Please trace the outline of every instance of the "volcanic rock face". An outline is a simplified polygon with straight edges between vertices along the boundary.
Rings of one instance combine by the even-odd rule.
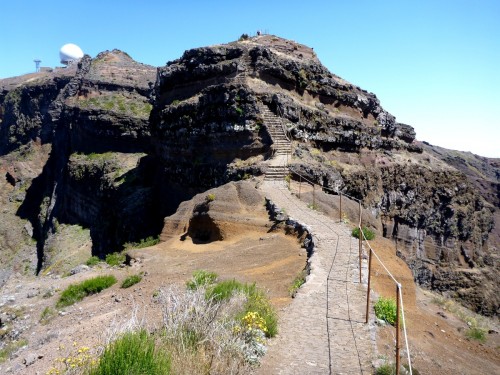
[[[399,253],[413,269],[416,280],[427,287],[448,292],[484,314],[497,314],[500,298],[481,288],[481,284],[491,286],[490,291],[498,286],[497,230],[499,221],[498,164],[472,163],[481,173],[475,174],[444,152],[419,143],[411,126],[398,123],[394,117],[382,108],[376,96],[329,72],[320,62],[312,49],[291,41],[266,35],[229,44],[188,50],[180,58],[158,69],[138,63],[121,51],[107,51],[92,59],[87,56],[75,68],[0,82],[0,140],[1,166],[10,187],[3,197],[18,202],[17,216],[28,220],[37,244],[39,270],[51,260],[43,246],[55,233],[55,222],[78,224],[90,229],[94,254],[102,255],[121,248],[122,243],[162,232],[163,239],[179,230],[199,242],[217,240],[229,236],[214,218],[224,200],[205,201],[200,194],[196,207],[181,205],[178,212],[163,224],[163,218],[175,212],[181,202],[199,193],[235,180],[262,175],[269,167],[269,159],[280,149],[268,119],[281,124],[291,141],[290,167],[327,188],[359,198],[379,222],[385,236],[397,239]],[[34,162],[20,156],[34,154],[43,162]],[[233,184],[225,194],[235,193]]]
[[[149,97],[155,76],[155,68],[135,62],[123,52],[115,50],[101,53],[94,59],[85,56],[76,67],[41,73],[26,77],[2,81],[2,91],[0,139],[2,155],[16,148],[24,149],[33,154],[37,144],[51,144],[50,156],[34,175],[26,179],[21,170],[19,181],[14,181],[14,191],[21,189],[27,193],[16,213],[21,217],[28,220],[33,228],[33,238],[37,241],[38,259],[37,269],[42,268],[43,262],[50,263],[49,255],[44,249],[44,244],[54,235],[56,223],[78,224],[90,228],[94,254],[103,254],[118,248],[124,241],[133,240],[159,230],[160,217],[157,209],[152,204],[154,165],[146,155],[150,137],[148,120],[151,107]]]

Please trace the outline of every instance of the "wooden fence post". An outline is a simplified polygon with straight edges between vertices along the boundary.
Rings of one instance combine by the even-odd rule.
[[[362,241],[363,237],[362,226],[362,217],[361,204],[361,200],[359,203],[359,251],[359,279],[360,285],[362,282]]]
[[[400,286],[399,282],[396,286],[396,319],[395,323],[396,327],[396,375],[400,375],[400,329],[399,325],[400,309],[400,301],[399,297],[400,291]]]

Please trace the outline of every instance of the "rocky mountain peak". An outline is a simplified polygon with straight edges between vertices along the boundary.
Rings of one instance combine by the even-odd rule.
[[[499,214],[497,200],[488,204],[498,184],[494,181],[476,189],[480,175],[470,180],[442,153],[430,150],[415,139],[415,130],[409,125],[398,123],[395,117],[385,110],[375,95],[338,77],[321,64],[312,48],[273,35],[262,35],[225,44],[191,49],[159,69],[136,62],[121,50],[104,51],[95,58],[86,55],[74,70],[46,72],[34,81],[27,77],[0,81],[0,151],[12,182],[12,200],[21,199],[17,215],[30,222],[37,245],[37,270],[53,261],[45,250],[54,237],[56,222],[78,224],[90,229],[93,253],[101,256],[121,248],[124,243],[161,233],[165,216],[175,213],[181,202],[203,191],[236,180],[269,176],[283,178],[285,173],[274,165],[278,157],[288,161],[288,166],[324,188],[358,198],[373,215],[374,228],[387,237],[405,239],[398,251],[411,267],[418,282],[432,289],[449,291],[478,311],[492,315],[498,309],[499,299],[480,287],[499,279],[497,250],[488,240]],[[29,176],[21,171],[30,163],[11,160],[22,150],[25,156],[32,150],[45,153],[37,158],[45,163],[31,166]]]

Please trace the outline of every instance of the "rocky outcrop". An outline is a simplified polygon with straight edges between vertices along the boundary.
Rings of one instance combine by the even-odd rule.
[[[279,139],[293,150],[288,160],[295,171],[333,192],[342,192],[362,200],[386,236],[397,239],[399,255],[410,265],[418,282],[433,289],[450,292],[484,314],[493,314],[498,310],[499,299],[480,289],[481,284],[498,285],[497,229],[500,222],[497,166],[439,150],[418,142],[413,127],[397,122],[395,117],[383,109],[377,97],[331,73],[320,62],[311,48],[269,34],[227,44],[188,50],[179,58],[158,69],[135,62],[126,53],[116,50],[103,52],[93,59],[86,55],[76,67],[0,81],[0,150],[6,178],[19,199],[18,216],[29,221],[36,241],[40,270],[44,261],[44,243],[54,234],[54,222],[77,224],[90,228],[94,255],[121,249],[123,243],[162,232],[163,240],[174,234],[201,242],[214,241],[230,237],[233,230],[243,230],[241,220],[230,217],[231,207],[227,202],[241,202],[240,185],[225,183],[262,175],[270,166],[269,160],[277,149],[276,128],[287,134]],[[50,147],[50,156],[29,179],[24,178],[7,156],[18,155],[35,147]],[[228,185],[208,201],[205,190]],[[218,199],[220,193],[232,200]],[[191,203],[178,205],[195,196]],[[234,223],[225,228],[221,222]]]
[[[415,138],[413,127],[395,122],[395,118],[381,107],[377,96],[349,83],[329,72],[319,61],[312,50],[295,43],[278,49],[271,43],[272,48],[266,46],[266,38],[258,44],[265,44],[251,48],[249,52],[251,57],[255,75],[269,84],[278,85],[283,89],[282,93],[274,95],[268,99],[277,112],[290,121],[290,131],[297,140],[311,141],[325,149],[359,150],[363,148],[406,149],[420,153],[422,148],[412,143]],[[303,101],[297,102],[287,91],[294,91],[302,96],[315,101],[315,107],[306,106]],[[280,45],[281,40],[277,40],[275,44]],[[305,49],[304,53],[296,51]]]
[[[267,217],[263,196],[258,191],[255,186],[255,182],[247,181],[232,182],[197,195],[190,200],[182,203],[176,213],[166,218],[161,237],[163,241],[177,237],[183,240],[189,239],[194,243],[206,243],[216,241],[231,241],[249,232],[255,231],[259,228],[270,227],[270,223]]]
[[[151,117],[151,129],[155,154],[160,157],[165,167],[165,172],[186,184],[193,186],[212,187],[246,174],[250,171],[231,167],[235,160],[247,160],[258,155],[269,157],[272,150],[272,139],[264,124],[261,108],[269,108],[286,123],[287,129],[295,140],[313,144],[324,149],[359,150],[363,148],[418,151],[422,149],[413,143],[415,134],[411,127],[395,122],[395,118],[382,109],[376,96],[350,84],[329,72],[317,59],[311,49],[293,42],[269,36],[263,36],[253,40],[186,51],[180,59],[171,62],[158,70],[154,106]],[[314,99],[316,106],[312,107],[296,97],[305,95]],[[250,169],[251,174],[263,172],[264,167]]]
[[[152,203],[162,189],[155,189],[155,164],[151,157],[145,158],[150,143],[149,116],[151,108],[150,97],[156,72],[155,68],[135,62],[124,52],[114,50],[101,53],[93,60],[87,55],[74,67],[39,73],[35,78],[19,77],[14,80],[2,81],[3,99],[0,103],[1,111],[0,143],[3,153],[23,146],[30,149],[35,142],[51,144],[52,151],[49,158],[29,187],[17,214],[30,221],[33,228],[33,236],[36,240],[40,269],[46,259],[44,245],[55,233],[54,222],[77,224],[90,228],[94,254],[101,255],[121,248],[123,242],[132,241],[159,232],[164,214],[160,212],[165,205]]]
[[[40,76],[18,77],[2,81],[0,88],[0,155],[4,155],[32,141],[38,140],[43,143],[50,143],[53,139],[55,128],[50,112],[51,107],[61,91],[69,82],[75,71],[59,71],[52,75],[48,73],[41,73]]]
[[[180,101],[176,99],[164,107],[157,107],[152,114],[151,128],[155,153],[161,160],[165,167],[165,171],[172,179],[188,186],[207,187],[217,186],[228,181],[234,177],[228,165],[236,159],[246,159],[268,153],[270,148],[270,141],[264,129],[257,125],[257,100],[254,94],[237,85],[229,84],[221,84],[206,88],[197,93],[196,97]],[[161,96],[163,88],[173,84],[167,79],[160,79],[157,89],[157,97]]]

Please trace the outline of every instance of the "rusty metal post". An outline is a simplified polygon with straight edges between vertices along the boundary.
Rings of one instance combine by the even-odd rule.
[[[372,255],[372,250],[371,247],[369,251],[368,270],[368,276],[367,295],[366,312],[366,316],[365,323],[368,323],[369,317],[370,294],[371,279],[371,275]]]
[[[314,181],[313,184],[313,209],[315,209],[315,186]]]
[[[363,234],[360,226],[359,245],[359,279],[360,285],[362,282],[362,238]]]
[[[298,197],[300,200],[301,192],[301,187],[302,177],[303,176],[299,175],[299,190]]]
[[[359,237],[359,281],[361,285],[362,279],[362,242],[363,236],[362,225],[361,206],[361,202],[359,202]]]
[[[398,283],[396,287],[396,319],[395,323],[396,327],[396,375],[400,375],[400,329],[399,325],[400,309],[400,301],[399,297],[400,291],[400,284]]]
[[[342,222],[342,195],[340,191],[339,196],[339,221]]]

